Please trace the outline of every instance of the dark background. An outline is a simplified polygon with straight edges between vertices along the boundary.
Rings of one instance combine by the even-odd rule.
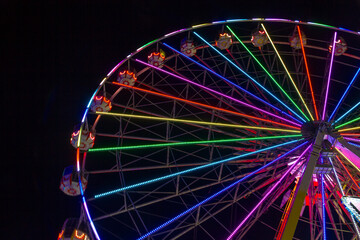
[[[0,231],[0,239],[56,239],[65,218],[79,216],[79,199],[66,196],[58,189],[63,168],[75,163],[75,151],[68,142],[74,125],[80,122],[84,110],[93,92],[103,77],[121,60],[140,46],[165,34],[181,28],[212,21],[239,18],[269,17],[318,22],[360,31],[360,0],[286,1],[228,1],[224,0],[212,1],[75,1],[15,1],[1,2],[1,54],[3,62],[1,67],[2,117],[2,136],[5,140],[5,152],[1,159],[1,190],[2,205]]]

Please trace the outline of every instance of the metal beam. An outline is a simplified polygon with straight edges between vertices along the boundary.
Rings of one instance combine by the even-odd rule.
[[[309,160],[302,178],[300,184],[298,184],[294,201],[293,201],[289,216],[282,235],[282,240],[292,240],[294,235],[304,201],[306,194],[309,188],[310,182],[312,179],[313,173],[322,148],[322,144],[324,136],[324,133],[320,127],[316,136],[312,151]]]

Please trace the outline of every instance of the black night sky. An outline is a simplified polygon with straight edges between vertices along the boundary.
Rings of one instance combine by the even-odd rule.
[[[178,29],[202,23],[235,18],[276,17],[324,23],[360,31],[360,0],[282,1],[262,1],[258,0],[240,1],[142,1],[135,0],[121,1],[5,1],[1,3],[1,18],[2,36],[1,53],[3,60],[1,75],[2,87],[3,133],[5,154],[2,155],[1,184],[2,188],[2,208],[0,229],[1,239],[56,239],[65,218],[79,216],[79,199],[66,196],[58,189],[63,168],[75,162],[75,152],[69,142],[74,125],[80,122],[84,110],[88,101],[101,79],[121,60],[140,46],[160,36]]]

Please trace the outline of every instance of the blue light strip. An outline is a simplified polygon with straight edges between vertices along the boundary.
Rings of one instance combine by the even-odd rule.
[[[196,64],[201,67],[205,69],[215,75],[220,78],[239,89],[244,92],[248,94],[256,99],[261,102],[273,108],[283,114],[298,122],[302,124],[303,123],[296,118],[281,110],[273,105],[262,99],[238,85],[229,80],[221,75],[217,73],[211,69],[200,63],[189,57],[177,50],[165,43],[161,43],[165,46],[177,53]]]
[[[306,122],[303,118],[294,111],[279,99],[273,94],[269,91],[243,70],[228,58],[214,47],[208,42],[198,34],[195,32],[193,32],[194,34],[210,47],[225,59],[236,68],[239,70],[247,77],[255,83],[267,93],[275,99],[286,108],[290,111],[296,116],[304,122]]]
[[[360,148],[360,145],[349,142],[348,143],[356,147]]]
[[[257,173],[262,170],[284,157],[303,146],[309,142],[305,142],[291,150],[279,157],[275,159],[269,163],[258,169],[246,176],[238,180],[226,187],[214,194],[207,198],[190,208],[171,219],[154,229],[137,239],[137,240],[141,240],[146,238],[156,232],[175,221],[176,220],[187,214],[200,206],[205,203],[222,193],[235,186],[245,180],[251,177]]]
[[[166,179],[174,177],[179,175],[184,174],[191,172],[208,167],[224,163],[233,160],[248,156],[254,154],[273,149],[282,146],[287,145],[301,141],[302,139],[298,140],[294,140],[289,142],[287,142],[273,146],[255,151],[253,152],[247,153],[237,156],[232,157],[222,160],[210,163],[210,164],[203,165],[193,168],[185,170],[179,172],[164,176],[149,180],[131,185],[128,186],[103,193],[95,195],[94,198],[98,198],[106,196],[113,194],[130,189],[144,185],[152,183]]]
[[[345,91],[340,100],[338,101],[337,106],[336,106],[328,120],[329,123],[334,116],[336,111],[339,107],[346,95],[353,83],[359,74],[360,70],[360,68],[359,68],[351,81]]]
[[[334,124],[338,122],[347,115],[358,106],[360,105],[360,100],[359,102],[345,113],[340,117],[332,124]]]

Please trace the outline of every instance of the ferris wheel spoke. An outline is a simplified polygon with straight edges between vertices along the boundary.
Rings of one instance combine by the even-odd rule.
[[[349,114],[349,113],[355,109],[360,105],[360,101],[352,107],[345,113],[335,121],[334,121],[333,125],[334,124],[338,122],[343,118]]]
[[[302,113],[305,118],[309,121],[309,119],[308,118],[300,108],[288,94],[275,79],[269,72],[260,62],[254,55],[245,45],[229,26],[227,26],[228,29],[253,58],[265,72],[275,84],[281,91],[290,101],[298,110],[301,114]],[[261,24],[276,53],[285,70],[288,75],[300,98],[308,112],[313,121],[313,117],[305,102],[298,89],[295,83],[286,67],[286,66],[276,48],[272,41],[263,24]]]
[[[335,129],[340,129],[344,126],[348,125],[352,123],[360,120],[360,117],[358,117],[356,118],[351,120],[335,127]]]
[[[198,34],[196,32],[192,32],[198,37],[206,44],[214,50],[220,55],[227,61],[232,65],[239,70],[247,77],[258,86],[275,99],[282,105],[286,108],[296,116],[302,121],[305,122],[305,120],[293,110],[278,98],[263,86],[247,73],[223,54],[215,48],[208,42]]]
[[[346,140],[356,142],[360,142],[360,139],[356,138],[346,137],[343,138]],[[359,135],[360,135],[360,134],[359,133]]]
[[[274,114],[262,109],[239,100],[232,97],[219,92],[212,89],[204,86],[200,84],[194,82],[190,80],[172,73],[162,69],[149,64],[137,59],[134,61],[136,61],[142,64],[155,69],[164,73],[172,76],[189,83],[199,87],[207,91],[218,95],[231,100],[242,105],[246,106],[250,108],[274,117],[293,124],[298,126],[299,124],[293,122]]]
[[[128,186],[103,193],[95,195],[95,198],[103,197],[123,191],[130,189],[147,184],[148,184],[159,181],[177,176],[201,169],[208,167],[217,165],[231,161],[237,159],[248,156],[254,154],[262,152],[275,148],[282,146],[287,145],[301,141],[302,139],[298,140],[296,140],[279,144],[269,147],[258,150],[253,152],[242,154],[238,156],[231,157],[226,159],[214,162],[204,165],[189,169],[157,178],[156,178]],[[292,149],[289,153],[297,149],[298,147],[296,148]],[[302,146],[303,145],[302,143],[299,147]]]
[[[338,102],[331,115],[330,116],[328,121],[330,122],[333,117],[334,117],[336,112],[338,109],[340,105],[343,101],[354,82],[358,75],[359,75],[360,71],[360,66],[357,71],[351,81],[348,85],[342,96]]]
[[[241,138],[237,138],[225,139],[215,140],[197,141],[177,142],[173,143],[151,144],[140,145],[126,146],[106,147],[102,148],[93,148],[88,150],[88,152],[114,151],[121,150],[140,149],[144,148],[163,147],[168,147],[187,145],[208,145],[216,143],[237,142],[256,140],[274,139],[285,138],[301,137],[303,135],[299,134],[295,134],[297,135],[291,135],[271,136],[261,137]]]
[[[301,30],[299,25],[297,25],[298,34],[299,34],[300,43],[303,55],[304,62],[306,71],[309,84],[311,94],[312,98],[313,104],[316,120],[319,120],[319,114],[318,112],[316,103],[313,89],[312,84],[311,78],[306,56],[305,51],[302,34]]]
[[[276,162],[280,159],[297,149],[303,146],[309,142],[306,142],[291,150],[277,158],[260,168],[254,171],[250,174],[245,177],[238,180],[224,188],[218,192],[205,199],[192,207],[181,213],[175,217],[169,220],[158,227],[145,234],[139,238],[137,239],[139,240],[144,239],[170,224],[176,220],[186,215],[207,202],[231,188],[237,185],[246,179],[251,177],[257,173],[258,172]]]
[[[141,119],[145,119],[159,121],[166,121],[184,123],[195,124],[213,126],[224,127],[237,128],[252,129],[263,130],[274,131],[285,132],[300,133],[300,130],[280,129],[280,128],[258,127],[247,125],[234,124],[220,123],[212,122],[198,121],[181,119],[171,118],[164,118],[151,116],[143,115],[126,114],[122,113],[99,112],[96,112],[96,114],[103,115],[119,117],[134,118]]]
[[[329,69],[327,82],[326,87],[325,97],[324,102],[323,111],[321,120],[323,121],[325,120],[326,112],[327,103],[328,99],[328,95],[331,78],[331,75],[333,67],[333,63],[335,52],[335,46],[337,39],[337,32],[334,33],[334,34],[332,46],[331,56]]]
[[[338,132],[342,133],[343,132],[355,130],[359,130],[360,128],[360,126],[356,127],[354,127],[342,129],[339,129]]]
[[[243,92],[251,96],[257,100],[269,106],[277,111],[282,114],[300,123],[301,123],[301,121],[278,108],[266,101],[252,93],[238,85],[219,74],[207,66],[204,65],[187,56],[174,48],[165,43],[161,43],[178,54],[182,56],[196,64],[206,70],[210,72],[216,76],[222,79],[226,82],[233,86],[234,86],[239,89]],[[299,125],[297,124],[297,126],[301,126]],[[293,122],[292,122],[293,124],[295,123]]]
[[[227,240],[229,240],[233,238],[234,236],[238,231],[252,215],[267,198],[274,190],[274,189],[278,187],[278,186],[283,180],[294,168],[300,161],[301,159],[304,155],[310,149],[311,145],[311,143],[303,152],[298,158],[295,163],[290,167],[288,169],[276,183],[270,187],[266,194],[263,197],[257,204],[248,214],[229,236],[228,236]]]
[[[275,45],[267,31],[263,23],[261,25],[271,44],[283,67],[296,91],[306,109],[312,121],[314,119],[308,107],[303,98],[292,77],[280,55]],[[294,105],[303,115],[309,122],[309,119],[305,114],[300,108],[292,99],[280,85],[271,77],[270,77]],[[271,76],[267,71],[265,72],[267,72],[269,76]]]
[[[220,111],[223,112],[229,113],[235,115],[242,116],[248,118],[254,119],[265,122],[270,122],[270,123],[288,127],[296,129],[300,129],[298,127],[292,126],[287,124],[281,123],[266,119],[242,113],[229,110],[222,108],[217,107],[189,100],[182,98],[175,97],[170,95],[156,92],[148,90],[141,88],[131,86],[122,84],[116,82],[112,82],[116,85],[117,85],[138,91],[164,97],[167,98],[176,100],[187,103],[191,105],[194,105]]]

